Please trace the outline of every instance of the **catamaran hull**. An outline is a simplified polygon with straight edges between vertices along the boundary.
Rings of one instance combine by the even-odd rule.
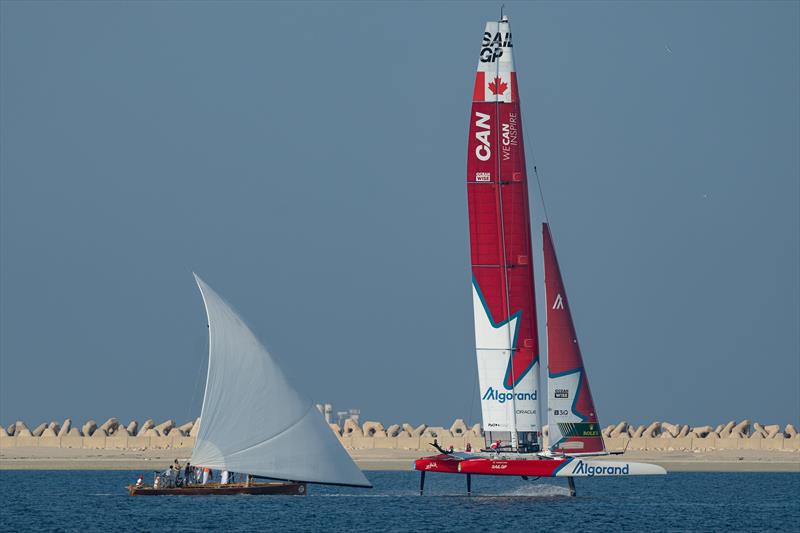
[[[252,483],[248,486],[244,484],[235,484],[225,485],[215,484],[168,488],[137,487],[133,485],[128,486],[130,496],[160,496],[171,495],[194,496],[219,495],[306,495],[306,483],[289,483],[275,482],[273,483]]]
[[[448,473],[537,477],[589,477],[612,476],[653,475],[664,475],[667,471],[658,465],[617,461],[594,461],[571,457],[560,459],[507,459],[473,458],[460,460],[447,456],[434,456],[418,459],[415,463],[415,470]]]

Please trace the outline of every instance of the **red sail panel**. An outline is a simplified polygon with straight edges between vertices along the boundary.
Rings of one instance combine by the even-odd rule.
[[[543,224],[543,238],[546,296],[548,359],[548,413],[550,444],[551,449],[568,453],[595,453],[605,451],[597,416],[579,346],[566,293],[548,224]]]
[[[522,140],[519,103],[474,102],[472,107],[468,165],[468,192],[472,269],[474,279],[480,290],[493,320],[498,323],[505,322],[514,314],[522,313],[516,333],[516,352],[507,370],[503,385],[507,390],[517,385],[538,359],[538,337],[535,311],[528,195]]]

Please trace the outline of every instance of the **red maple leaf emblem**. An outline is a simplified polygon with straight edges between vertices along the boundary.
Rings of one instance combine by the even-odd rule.
[[[502,95],[506,90],[508,86],[504,83],[500,77],[496,77],[493,81],[488,84],[488,87],[493,94],[498,95]]]

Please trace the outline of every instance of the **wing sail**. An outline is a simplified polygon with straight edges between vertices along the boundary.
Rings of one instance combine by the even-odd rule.
[[[483,36],[474,87],[469,130],[467,176],[475,330],[483,424],[488,440],[503,436],[494,432],[511,434],[511,442],[536,443],[541,430],[539,415],[539,348],[534,293],[528,193],[520,109],[513,58],[513,45],[508,19],[497,22],[487,22]]]

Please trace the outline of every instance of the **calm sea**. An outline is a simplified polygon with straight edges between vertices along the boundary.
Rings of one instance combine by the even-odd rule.
[[[474,532],[515,531],[800,531],[800,474],[780,473],[675,473],[662,477],[598,478],[577,480],[578,498],[569,497],[564,480],[525,480],[473,476],[473,496],[466,497],[463,476],[428,474],[425,496],[419,497],[417,472],[366,472],[375,487],[371,490],[310,486],[308,496],[158,497],[128,497],[125,486],[136,478],[134,472],[104,471],[0,471],[0,530],[79,531],[174,531],[207,530],[243,531],[260,530],[302,531],[470,531]]]

